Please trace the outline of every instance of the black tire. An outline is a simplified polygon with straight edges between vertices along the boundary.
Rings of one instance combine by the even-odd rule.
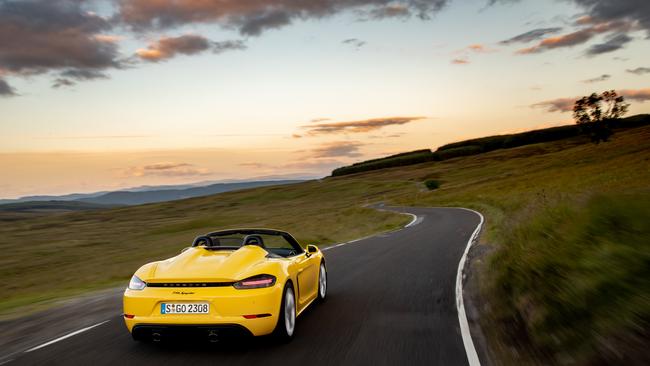
[[[295,333],[296,315],[296,305],[295,294],[291,283],[288,281],[284,288],[281,301],[280,312],[273,336],[278,340],[285,343],[290,341]],[[292,310],[287,311],[287,306],[292,306]],[[287,321],[287,316],[292,317],[292,320]],[[289,296],[292,300],[287,300]],[[292,316],[288,315],[292,313]]]
[[[326,267],[324,262],[321,262],[319,269],[317,300],[320,304],[326,300],[327,288],[328,283],[327,282],[327,272]]]

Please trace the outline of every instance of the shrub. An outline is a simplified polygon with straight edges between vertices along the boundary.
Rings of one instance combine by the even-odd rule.
[[[434,190],[439,188],[440,186],[440,182],[437,180],[426,180],[424,183],[426,187],[430,190]]]
[[[483,151],[481,146],[473,145],[463,146],[455,148],[439,151],[437,151],[434,153],[438,160],[445,160],[457,157],[473,155],[479,154]]]

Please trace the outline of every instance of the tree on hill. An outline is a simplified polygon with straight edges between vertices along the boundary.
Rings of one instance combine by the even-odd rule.
[[[602,142],[606,142],[613,133],[611,128],[613,123],[624,115],[628,110],[629,104],[625,103],[624,97],[619,95],[613,90],[607,91],[600,94],[593,93],[589,96],[583,97],[575,102],[573,110],[573,115],[576,122],[582,129],[586,133],[590,134],[593,142],[597,143]]]

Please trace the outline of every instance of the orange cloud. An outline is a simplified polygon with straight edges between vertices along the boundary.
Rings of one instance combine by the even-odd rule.
[[[624,31],[628,30],[633,26],[629,22],[621,21],[611,21],[613,22],[599,23],[591,26],[571,33],[559,36],[546,38],[534,46],[518,50],[516,53],[522,55],[538,53],[548,50],[565,47],[570,47],[585,43],[598,34],[617,31]]]
[[[469,45],[466,49],[469,51],[477,53],[486,53],[495,52],[496,50],[489,48],[481,44],[471,44],[473,45]]]
[[[463,65],[471,63],[465,58],[456,58],[452,60],[451,63],[457,65]]]
[[[136,51],[137,56],[146,61],[156,62],[174,57],[178,53],[189,55],[199,53],[207,50],[210,46],[210,41],[201,36],[195,35],[185,35],[177,37],[164,37],[149,45],[147,49],[140,49]]]
[[[172,58],[178,54],[191,55],[200,53],[210,49],[214,52],[218,53],[230,50],[244,49],[245,45],[240,41],[234,41],[212,42],[203,36],[189,34],[176,37],[163,37],[151,44],[145,49],[138,49],[135,54],[143,60],[151,62],[157,62]]]
[[[631,89],[621,90],[618,93],[626,98],[626,99],[641,102],[650,101],[650,88],[645,88],[647,89],[629,90]]]

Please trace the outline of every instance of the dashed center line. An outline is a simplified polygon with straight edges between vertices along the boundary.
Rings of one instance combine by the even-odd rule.
[[[104,324],[110,321],[111,320],[107,320],[102,322],[101,322],[85,328],[80,329],[76,331],[72,332],[60,337],[40,345],[29,349],[23,352],[27,353],[40,349],[55,343],[76,335],[84,332]]]

